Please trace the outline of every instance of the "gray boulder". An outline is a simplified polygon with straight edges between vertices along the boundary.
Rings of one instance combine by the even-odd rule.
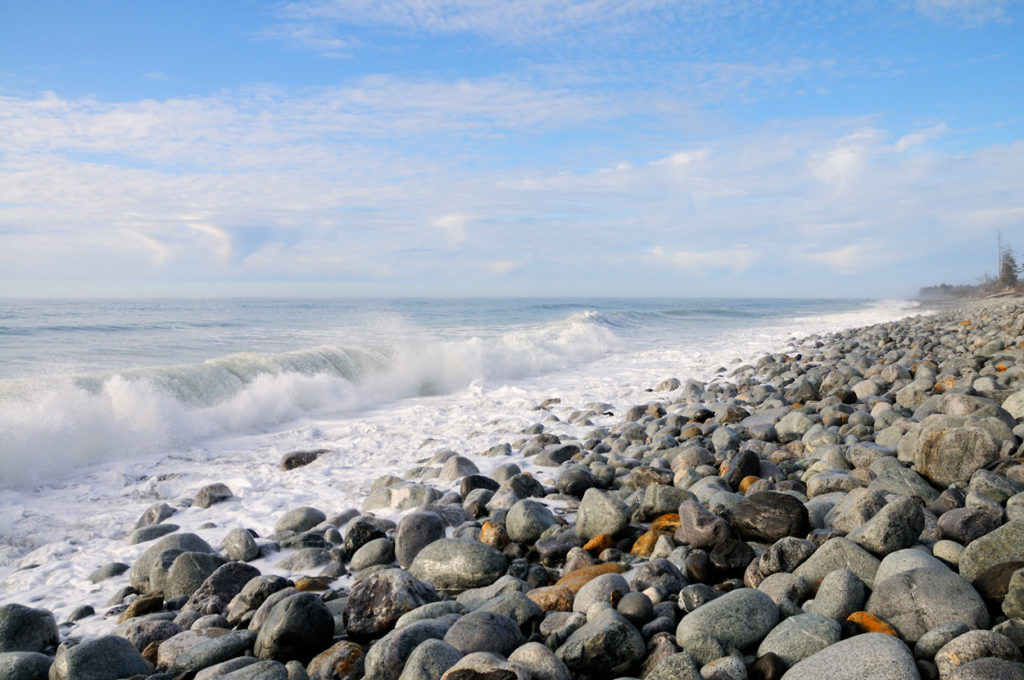
[[[506,615],[489,611],[477,610],[464,615],[453,624],[442,639],[463,654],[470,654],[476,652],[492,652],[506,657],[525,641],[517,623]]]
[[[301,533],[313,528],[326,520],[326,515],[318,509],[308,506],[302,506],[288,511],[275,523],[274,532],[279,533],[289,531]]]
[[[442,680],[530,680],[529,674],[521,667],[508,661],[500,656],[489,652],[476,652],[462,658],[442,675]]]
[[[710,601],[683,617],[676,631],[677,644],[688,651],[687,645],[693,640],[710,636],[726,647],[734,647],[741,650],[759,643],[779,622],[779,608],[767,593],[748,588],[739,588]]]
[[[56,622],[52,613],[43,609],[34,609],[18,604],[0,605],[0,652],[43,652],[56,646],[59,638]]]
[[[168,551],[215,553],[216,551],[205,541],[197,535],[190,533],[176,533],[164,537],[148,548],[134,561],[129,572],[129,579],[133,588],[140,592],[148,592],[150,588],[150,572],[160,558],[161,553]]]
[[[418,645],[409,656],[403,668],[398,680],[440,680],[444,673],[453,666],[462,658],[462,654],[452,646],[438,639],[429,639]]]
[[[173,675],[192,674],[210,666],[244,655],[252,646],[256,638],[256,633],[249,630],[241,630],[232,632],[222,636],[211,638],[191,647],[178,656],[167,672]]]
[[[527,670],[532,680],[571,680],[570,672],[563,662],[546,646],[537,642],[529,642],[519,647],[508,656],[509,661],[519,665]]]
[[[224,613],[230,603],[250,581],[260,576],[258,569],[243,562],[233,561],[222,565],[209,575],[191,595],[181,611],[195,611],[203,615],[220,614]]]
[[[587,623],[573,632],[555,652],[556,656],[574,673],[604,675],[623,671],[645,656],[645,646],[643,638],[635,627],[610,606],[600,609],[588,618]]]
[[[511,540],[518,543],[533,544],[545,530],[555,523],[554,514],[544,505],[534,500],[524,499],[518,501],[510,508],[506,517],[506,529]]]
[[[960,573],[969,581],[976,579],[982,572],[1000,563],[1019,560],[1024,553],[1024,518],[1011,521],[970,543],[962,553],[959,564]]]
[[[593,604],[600,602],[606,602],[615,605],[621,597],[630,592],[630,586],[624,577],[616,573],[600,574],[586,583],[579,589],[573,601],[573,611],[586,613]]]
[[[846,569],[857,575],[870,589],[873,585],[875,573],[878,568],[879,560],[852,541],[844,537],[837,537],[827,541],[822,545],[794,571],[794,574],[803,578],[810,583],[814,583],[836,569]]]
[[[914,544],[924,528],[925,520],[922,507],[916,500],[908,496],[901,496],[885,506],[865,523],[846,537],[872,553],[883,556],[895,551],[909,547]]]
[[[345,608],[345,616],[348,630],[355,635],[380,635],[392,628],[398,619],[404,614],[428,603],[435,602],[439,599],[436,591],[430,583],[418,579],[404,569],[386,569],[374,573],[354,585]]]
[[[507,564],[505,556],[494,548],[477,541],[445,538],[436,541],[426,546],[417,554],[409,568],[409,572],[417,578],[432,584],[436,589],[458,591],[485,586],[491,584],[504,574]]]
[[[896,574],[876,583],[865,607],[866,611],[880,617],[894,627],[903,639],[912,644],[928,631],[943,624],[960,621],[973,629],[986,627],[990,620],[984,601],[974,588],[962,577],[944,567],[914,569]]]
[[[247,530],[240,528],[235,528],[230,531],[225,538],[221,549],[229,559],[238,561],[247,562],[257,558],[259,555],[259,549],[252,534]]]
[[[184,552],[177,556],[167,572],[163,585],[163,592],[166,599],[181,597],[189,597],[220,567],[226,563],[226,559],[217,554],[205,552]]]
[[[446,617],[442,619],[419,621],[391,631],[372,644],[367,651],[365,659],[365,675],[376,680],[396,680],[403,671],[403,667],[409,657],[417,647],[427,640],[441,640],[450,629],[450,622]]]
[[[404,516],[398,523],[395,535],[395,556],[398,563],[402,568],[408,568],[419,551],[427,545],[445,536],[445,524],[441,517],[435,513],[423,511],[410,513]]]
[[[937,651],[934,661],[941,677],[948,677],[958,668],[974,661],[988,657],[993,657],[1012,662],[1022,662],[1021,652],[1013,642],[1005,636],[989,630],[973,630],[952,639]]]
[[[198,508],[207,508],[213,505],[227,500],[233,497],[231,490],[224,483],[216,483],[202,487],[196,495],[194,505]]]
[[[977,426],[955,427],[941,427],[942,423],[932,419],[948,416],[930,416],[923,421],[921,433],[914,449],[914,469],[941,488],[957,482],[968,482],[974,472],[999,458],[1001,445],[987,430]]]
[[[631,515],[631,509],[613,495],[595,488],[589,488],[584,494],[579,506],[575,526],[575,533],[582,540],[586,541],[601,534],[616,535],[628,526]]]
[[[841,630],[838,621],[814,614],[803,614],[787,618],[770,631],[758,647],[757,656],[772,653],[776,654],[786,666],[790,667],[840,640]]]
[[[0,656],[0,678],[7,680],[47,680],[50,668],[54,658],[37,652],[2,652]]]
[[[306,663],[315,655],[329,646],[334,635],[335,625],[333,616],[316,594],[301,592],[284,599],[271,609],[269,614],[259,629],[254,648],[255,655],[260,659],[283,661],[296,659]]]
[[[899,639],[882,633],[866,633],[838,642],[797,663],[783,676],[783,680],[863,680],[867,678],[874,680],[919,680],[920,676],[913,656],[909,648]]]
[[[153,665],[144,659],[138,650],[126,639],[114,636],[101,636],[61,650],[57,655],[49,672],[49,680],[110,680],[137,675],[147,676],[155,671]]]

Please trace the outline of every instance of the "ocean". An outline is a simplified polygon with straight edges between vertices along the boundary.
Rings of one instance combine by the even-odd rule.
[[[212,544],[237,525],[269,535],[278,516],[290,508],[309,504],[331,513],[359,506],[373,479],[385,473],[398,474],[443,448],[471,455],[523,437],[522,430],[539,422],[552,432],[582,436],[586,429],[565,424],[572,411],[594,403],[614,412],[657,398],[648,391],[666,378],[707,380],[804,336],[901,318],[915,312],[915,304],[901,301],[734,299],[304,299],[0,300],[0,602],[36,603],[62,614],[90,591],[100,601],[114,585],[89,583],[88,572],[113,560],[129,562],[146,547],[123,543],[138,516],[155,501],[184,508],[171,521],[204,534]],[[236,496],[215,510],[184,509],[198,487],[215,482],[225,482]],[[330,451],[312,465],[285,473],[278,466],[284,452],[316,448]],[[547,399],[561,400],[548,411],[535,408]]]

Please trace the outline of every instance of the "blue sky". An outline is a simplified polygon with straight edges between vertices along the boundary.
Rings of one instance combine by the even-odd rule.
[[[81,2],[0,0],[0,295],[588,295],[870,297],[907,296],[926,283],[970,283],[995,269],[996,234],[1024,252],[1024,4],[1018,0],[771,1],[705,0],[368,0]]]

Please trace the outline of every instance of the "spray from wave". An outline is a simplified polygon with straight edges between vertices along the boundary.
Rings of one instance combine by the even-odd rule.
[[[240,353],[197,363],[83,375],[54,376],[0,381],[0,486],[56,479],[74,468],[184,447],[211,437],[264,430],[312,415],[341,414],[410,397],[452,393],[480,380],[499,381],[535,376],[589,363],[622,346],[620,338],[600,314],[580,313],[558,322],[494,334],[381,342],[378,346],[341,347],[325,346],[285,353]]]

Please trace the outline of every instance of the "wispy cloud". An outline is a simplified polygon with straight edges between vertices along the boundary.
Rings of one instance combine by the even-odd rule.
[[[1007,9],[1020,0],[916,0],[916,8],[924,15],[938,20],[949,21],[975,26],[979,26],[996,21],[1002,21],[1007,19]]]

